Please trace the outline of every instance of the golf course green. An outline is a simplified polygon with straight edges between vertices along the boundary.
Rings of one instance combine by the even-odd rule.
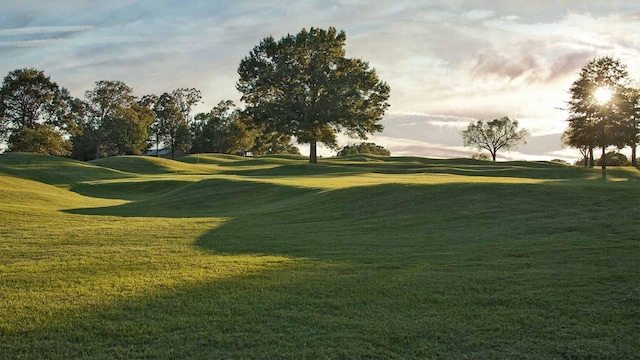
[[[319,164],[309,164],[305,158],[293,156],[238,157],[225,155],[191,155],[175,160],[131,156],[106,158],[87,163],[51,156],[20,153],[0,154],[0,359],[570,359],[627,359],[640,358],[640,171],[631,167],[609,168],[604,182],[599,171],[544,162],[490,162],[467,159],[435,159],[357,155],[320,159]]]

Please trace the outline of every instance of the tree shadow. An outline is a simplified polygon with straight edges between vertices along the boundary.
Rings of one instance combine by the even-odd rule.
[[[167,181],[142,183],[138,184],[133,183],[121,184],[112,186],[133,186],[114,195],[131,199],[141,196],[136,190],[152,189],[149,196],[142,200],[111,207],[69,209],[67,213],[86,215],[98,215],[132,217],[159,217],[178,218],[232,216],[245,213],[250,213],[261,208],[272,208],[285,205],[300,196],[318,191],[317,189],[278,185],[255,181],[237,181],[222,179],[208,179],[195,182]],[[103,186],[108,188],[113,185],[104,183],[94,185],[80,185],[76,188],[89,194],[101,194],[108,191]],[[99,189],[91,189],[95,185]],[[156,185],[164,189],[158,189]]]

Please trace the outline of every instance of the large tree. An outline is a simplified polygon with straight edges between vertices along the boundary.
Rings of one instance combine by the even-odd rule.
[[[319,141],[330,147],[336,147],[336,134],[343,131],[350,136],[366,139],[368,135],[382,130],[381,120],[387,108],[390,89],[386,83],[379,80],[374,70],[364,60],[345,58],[346,34],[331,27],[327,30],[312,28],[308,31],[304,29],[296,35],[288,35],[277,41],[271,36],[263,39],[241,62],[238,69],[240,77],[236,88],[243,94],[241,100],[246,103],[246,110],[255,122],[264,125],[266,131],[297,137],[297,142],[310,144],[310,163],[317,162],[316,146]]]
[[[480,150],[487,150],[491,155],[493,161],[496,161],[496,155],[498,151],[513,148],[519,144],[525,142],[530,133],[525,129],[518,129],[518,120],[513,120],[507,117],[504,117],[487,122],[482,120],[469,124],[466,130],[462,131],[463,141],[464,146],[474,147]]]
[[[73,132],[75,128],[73,118],[69,113],[73,108],[69,105],[72,99],[67,90],[60,87],[41,71],[33,68],[12,70],[4,79],[0,91],[0,141],[7,140],[9,151],[29,151],[59,155],[69,154],[70,144],[65,137]]]
[[[593,59],[581,69],[578,80],[574,81],[570,89],[571,97],[569,104],[569,126],[565,134],[566,143],[576,147],[598,147],[602,149],[601,164],[604,176],[606,169],[606,149],[612,145],[621,148],[627,145],[634,145],[634,140],[637,136],[637,129],[632,120],[634,116],[632,112],[634,97],[629,88],[629,80],[626,66],[617,60],[609,56]]]

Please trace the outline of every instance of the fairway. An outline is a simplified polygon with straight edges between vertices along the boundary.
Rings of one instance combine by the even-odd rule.
[[[604,182],[598,169],[587,169],[542,162],[488,162],[465,159],[440,160],[409,157],[353,156],[323,159],[315,165],[295,156],[238,157],[223,155],[192,155],[176,160],[141,157],[113,157],[86,163],[43,155],[8,153],[0,156],[0,359],[143,359],[491,359],[640,359],[640,171],[632,168],[609,168]]]

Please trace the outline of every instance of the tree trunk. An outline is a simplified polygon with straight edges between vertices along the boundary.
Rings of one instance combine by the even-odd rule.
[[[636,167],[638,166],[637,161],[637,154],[636,152],[637,148],[637,144],[632,144],[631,149],[632,149],[631,158],[632,156],[631,161],[632,166]]]
[[[317,164],[317,146],[316,142],[311,142],[310,145],[310,150],[309,163]]]
[[[594,151],[593,147],[590,147],[589,150],[589,162],[588,166],[589,168],[593,168],[595,164],[594,157]]]
[[[497,161],[496,160],[496,152],[494,151],[495,152],[491,152],[491,154],[493,162]]]
[[[606,180],[606,147],[607,146],[603,145],[602,150],[601,164],[602,170],[602,179],[605,180]]]

